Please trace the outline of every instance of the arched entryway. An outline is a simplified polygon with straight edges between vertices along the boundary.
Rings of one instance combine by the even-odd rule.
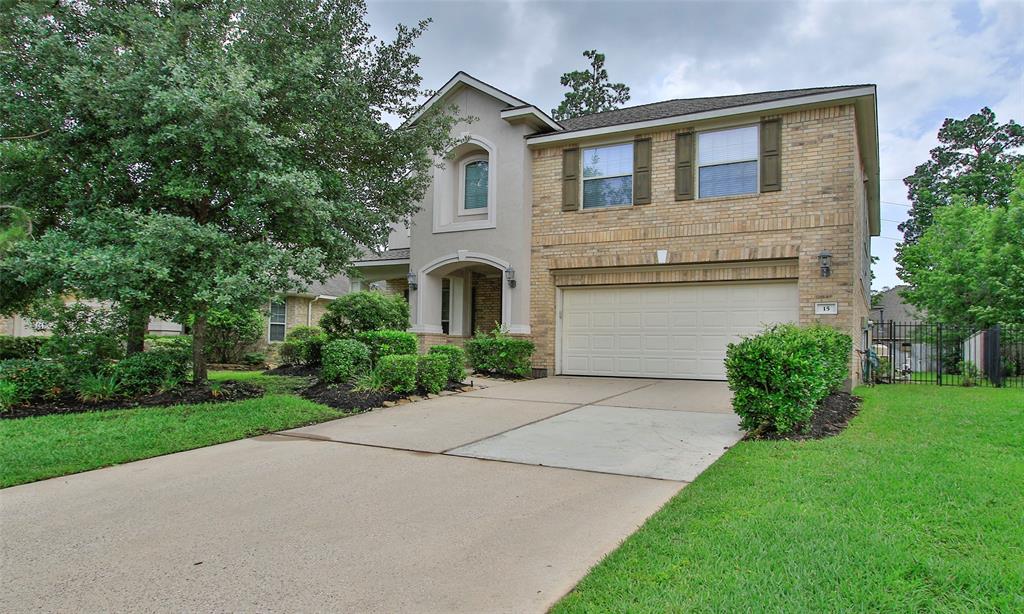
[[[514,290],[509,281],[511,266],[507,261],[490,255],[465,251],[461,251],[429,262],[416,273],[416,289],[412,294],[415,302],[413,330],[421,333],[449,335],[455,337],[468,337],[478,330],[489,331],[499,326],[507,330],[511,328],[511,294]]]

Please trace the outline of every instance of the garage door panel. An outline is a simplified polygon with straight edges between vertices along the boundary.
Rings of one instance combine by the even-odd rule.
[[[798,321],[798,294],[795,282],[777,283],[656,285],[607,288],[566,289],[563,294],[563,317],[561,321],[561,372],[567,374],[708,379],[725,379],[724,360],[727,344],[759,331],[767,324]]]

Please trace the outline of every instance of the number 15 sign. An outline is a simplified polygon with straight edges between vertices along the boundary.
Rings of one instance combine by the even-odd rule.
[[[838,304],[835,302],[820,302],[815,304],[815,315],[836,315],[838,312]]]

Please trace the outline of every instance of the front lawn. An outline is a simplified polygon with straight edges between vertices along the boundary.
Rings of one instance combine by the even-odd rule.
[[[828,439],[800,442],[776,441],[741,442],[677,496],[599,565],[554,608],[553,612],[747,612],[906,611],[933,612],[1024,611],[1024,394],[1022,390],[892,385],[857,390],[864,399],[863,410],[844,434]]]
[[[269,375],[262,371],[209,371],[208,378],[210,382],[236,381],[254,384],[261,387],[269,394],[285,394],[294,393],[310,385],[313,379],[312,377]]]
[[[72,414],[60,414],[0,421],[0,488],[229,441],[346,416],[351,412],[332,408],[289,394],[279,394],[300,385],[303,379],[230,372],[211,373],[211,381],[240,380],[260,384],[269,390],[267,396],[242,401],[159,407],[143,407]]]

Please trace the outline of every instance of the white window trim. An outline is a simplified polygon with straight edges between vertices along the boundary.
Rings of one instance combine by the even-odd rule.
[[[760,174],[761,169],[760,160],[760,123],[749,123],[747,124],[729,126],[699,131],[695,135],[696,141],[695,146],[694,183],[695,189],[694,200],[703,200],[730,198],[739,198],[759,195],[761,183]],[[755,162],[757,175],[756,176],[755,190],[747,193],[700,197],[700,168],[705,167],[720,166],[724,165],[751,161]],[[700,164],[700,135],[741,129],[754,127],[756,138],[755,155],[753,159],[745,158],[723,161],[704,165]]]
[[[471,154],[460,161],[458,167],[458,216],[486,215],[490,209],[491,203],[491,197],[489,188],[491,180],[491,172],[489,156],[485,153]],[[465,189],[466,169],[468,165],[476,162],[487,162],[488,166],[488,188],[487,203],[484,208],[470,209],[465,208]]]
[[[484,137],[463,132],[460,137],[466,143],[475,145],[487,152],[489,164],[488,185],[488,207],[486,211],[486,219],[476,219],[468,221],[458,221],[457,206],[453,206],[455,198],[452,189],[451,170],[435,168],[433,179],[433,225],[432,232],[435,234],[494,228],[497,224],[498,201],[496,196],[499,179],[499,159],[496,145]]]
[[[268,322],[267,335],[268,343],[281,343],[285,340],[276,341],[272,339],[271,330],[274,325],[279,325],[284,327],[285,339],[287,334],[287,297],[283,297],[279,299],[272,299],[268,305]],[[273,305],[275,302],[279,302],[285,305],[284,322],[273,322]]]
[[[584,206],[584,182],[590,180],[594,180],[621,177],[631,177],[635,176],[632,168],[629,173],[622,174],[584,177],[585,158],[587,150],[599,149],[620,145],[633,145],[633,141],[620,141],[614,142],[603,143],[580,147],[579,174],[580,178],[579,191],[579,211],[595,211],[628,207],[634,206],[635,197],[634,192],[634,185],[631,180],[630,202],[621,204],[587,207]],[[631,151],[631,166],[635,165],[635,161],[632,160],[632,156],[635,155],[635,151]]]

